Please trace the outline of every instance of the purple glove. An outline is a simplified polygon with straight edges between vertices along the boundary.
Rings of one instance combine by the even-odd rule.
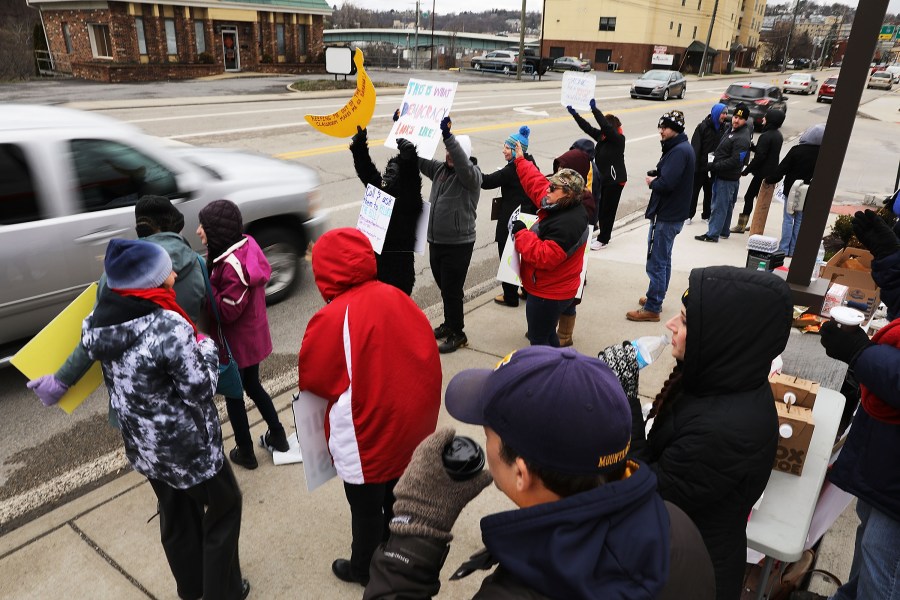
[[[37,394],[44,406],[51,406],[57,403],[70,387],[55,377],[57,376],[51,374],[43,376],[27,382],[26,386]]]
[[[597,110],[595,98],[592,98],[589,103],[589,106],[592,112]]]
[[[570,115],[575,116],[578,114],[578,111],[571,106],[572,105],[567,105],[566,108]]]

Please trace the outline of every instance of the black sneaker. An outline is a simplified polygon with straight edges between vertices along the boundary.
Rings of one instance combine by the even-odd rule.
[[[439,353],[443,354],[455,352],[458,348],[467,346],[468,343],[466,335],[462,333],[451,332],[447,339],[438,346]]]
[[[241,600],[245,600],[248,596],[250,592],[251,585],[247,579],[242,579]]]
[[[452,332],[452,331],[446,324],[442,323],[442,324],[433,330],[436,339],[443,339],[448,337]]]
[[[707,234],[703,234],[701,235],[695,236],[695,240],[707,242],[717,243],[718,242],[718,238],[714,238],[706,235]]]
[[[350,561],[346,559],[338,559],[332,562],[332,570],[335,576],[341,580],[350,583],[357,583],[365,587],[368,583],[368,577],[364,578],[357,578],[352,572]]]
[[[254,451],[252,447],[243,448],[237,445],[229,454],[229,457],[233,463],[241,466],[249,470],[253,470],[258,467],[258,463]]]
[[[271,451],[286,452],[290,450],[285,431],[283,428],[274,433],[270,430],[263,435],[261,441],[263,446]]]

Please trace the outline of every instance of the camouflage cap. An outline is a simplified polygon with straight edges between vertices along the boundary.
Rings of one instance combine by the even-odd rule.
[[[550,184],[570,190],[576,198],[580,198],[583,193],[585,184],[583,178],[579,173],[572,169],[564,168],[548,178]]]

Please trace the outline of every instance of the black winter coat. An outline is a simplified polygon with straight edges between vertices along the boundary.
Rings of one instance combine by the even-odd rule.
[[[572,116],[582,131],[596,141],[594,153],[594,160],[598,168],[600,179],[600,185],[608,185],[613,183],[620,184],[627,182],[627,173],[624,158],[626,139],[624,135],[608,121],[600,110],[593,109],[592,113],[600,127],[599,129],[593,127],[583,118],[578,113]]]
[[[631,403],[635,417],[631,452],[657,471],[660,495],[683,509],[697,525],[705,542],[716,571],[717,600],[739,599],[746,559],[746,523],[752,507],[767,485],[777,449],[778,419],[768,378],[771,362],[786,346],[792,320],[791,292],[785,282],[772,274],[731,267],[695,268],[690,275],[687,302],[687,336],[679,383],[670,388],[646,440],[636,394]],[[741,315],[735,319],[735,307],[741,307]]]
[[[745,125],[739,129],[735,130],[730,127],[724,127],[724,132],[720,141],[714,152],[714,159],[710,169],[712,176],[724,180],[735,181],[739,180],[744,167],[747,163],[750,151],[751,137],[751,130],[749,125]]]
[[[766,116],[766,124],[753,150],[753,158],[747,166],[746,171],[755,176],[767,177],[777,170],[783,140],[783,136],[779,129],[784,121],[784,112],[772,109]]]
[[[662,156],[656,167],[658,175],[650,184],[651,195],[645,214],[645,218],[668,222],[682,221],[688,217],[693,186],[694,154],[685,134],[682,132],[672,138],[662,142]]]
[[[725,126],[721,124],[718,130],[715,127],[712,116],[708,115],[705,119],[698,124],[693,133],[691,138],[691,142],[695,155],[695,172],[704,173],[708,170],[708,163],[707,158],[708,154],[714,152],[720,141]]]
[[[790,149],[773,174],[765,179],[770,184],[778,183],[783,177],[784,181],[784,195],[789,198],[791,188],[796,181],[807,182],[811,181],[814,173],[820,147],[819,145],[805,144],[799,144]]]
[[[495,242],[503,245],[509,236],[508,224],[509,218],[517,207],[523,212],[534,214],[536,210],[532,202],[523,189],[516,170],[515,161],[511,160],[505,165],[492,173],[483,175],[481,189],[486,190],[501,188],[501,200],[500,213],[496,225]],[[524,157],[537,166],[532,156],[526,153]]]

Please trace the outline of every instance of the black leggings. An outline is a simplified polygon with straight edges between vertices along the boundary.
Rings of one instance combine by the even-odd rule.
[[[261,385],[259,378],[259,364],[239,369],[244,391],[252,400],[267,424],[270,431],[274,433],[283,430],[271,398]],[[241,447],[252,446],[249,423],[243,398],[226,398],[227,413],[233,429],[237,445]]]

